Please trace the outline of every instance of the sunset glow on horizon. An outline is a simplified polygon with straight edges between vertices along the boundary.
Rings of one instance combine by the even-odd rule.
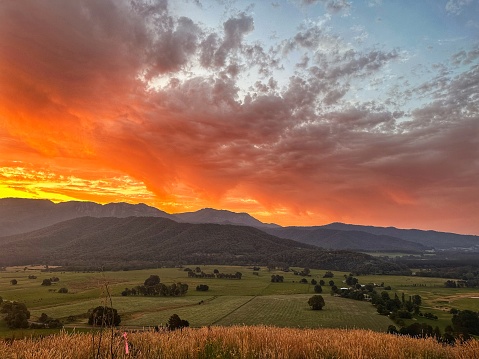
[[[189,212],[209,207],[247,213],[264,222],[285,225],[320,225],[332,222],[425,229],[479,235],[479,0],[380,1],[316,0],[253,1],[187,0],[182,1],[150,0],[21,0],[0,2],[0,198],[13,197],[71,201],[144,203],[170,213]]]

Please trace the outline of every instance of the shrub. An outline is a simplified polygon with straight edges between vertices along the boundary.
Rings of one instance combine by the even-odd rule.
[[[14,302],[6,302],[2,304],[1,313],[7,314],[4,319],[6,322],[9,328],[13,329],[16,328],[28,328],[29,325],[28,320],[30,317],[30,313],[27,309],[26,305],[24,303]]]
[[[59,289],[58,292],[59,293],[68,293],[68,289],[64,287],[63,287]]]
[[[189,327],[189,322],[185,320],[183,320],[176,314],[174,314],[169,318],[167,326],[170,331],[176,330],[177,329],[181,329],[187,327]]]
[[[322,310],[322,309],[325,305],[325,303],[324,298],[320,295],[314,295],[308,300],[308,304],[311,308],[313,310]]]
[[[105,326],[118,326],[122,320],[118,314],[117,310],[113,308],[104,306],[98,306],[92,310],[89,316],[88,325]]]
[[[198,291],[207,291],[209,290],[209,286],[204,284],[201,284],[197,286],[196,289]]]

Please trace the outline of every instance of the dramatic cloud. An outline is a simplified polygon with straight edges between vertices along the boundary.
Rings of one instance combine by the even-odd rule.
[[[182,13],[177,2],[157,1],[116,1],[110,0],[54,1],[27,0],[0,3],[0,160],[0,194],[84,200],[145,202],[174,213],[208,206],[248,212],[265,221],[276,221],[282,224],[318,224],[337,221],[479,233],[477,218],[479,163],[479,55],[477,43],[455,49],[435,63],[422,64],[421,77],[409,76],[411,56],[398,45],[363,41],[350,41],[345,34],[331,28],[331,18],[352,9],[353,4],[346,1],[298,1],[299,13],[321,2],[327,11],[315,21],[308,19],[277,39],[257,35],[264,25],[258,9],[238,11],[232,4],[213,24],[204,24],[194,11],[214,11],[207,3],[188,2],[189,12]],[[448,2],[447,12],[456,13],[470,2]],[[347,27],[352,39],[366,30],[366,25]]]

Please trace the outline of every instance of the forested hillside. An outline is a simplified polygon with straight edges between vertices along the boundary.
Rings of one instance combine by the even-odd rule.
[[[144,217],[114,218],[103,218],[83,217],[64,222],[29,233],[0,238],[2,249],[0,253],[0,265],[5,265],[38,263],[74,266],[95,266],[136,267],[203,263],[214,264],[254,264],[282,266],[292,265],[315,268],[325,268],[348,271],[358,271],[372,273],[386,273],[407,272],[403,267],[359,253],[323,250],[291,240],[278,238],[251,227],[230,225],[178,223],[164,218]]]
[[[395,251],[413,253],[422,251],[432,248],[424,245],[385,235],[377,235],[365,232],[354,230],[349,230],[329,229],[321,227],[283,227],[285,228],[264,229],[269,233],[278,237],[292,239],[307,244],[309,244],[328,249],[367,251],[376,251],[391,252]]]

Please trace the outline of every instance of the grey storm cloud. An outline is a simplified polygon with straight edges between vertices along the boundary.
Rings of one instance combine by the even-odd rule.
[[[271,47],[247,39],[254,28],[254,16],[247,13],[238,13],[226,19],[218,29],[209,29],[187,17],[178,17],[171,13],[167,1],[146,2],[96,1],[86,1],[36,1],[4,1],[0,22],[3,45],[10,50],[0,56],[1,81],[9,87],[1,98],[7,108],[14,108],[18,98],[36,111],[42,134],[30,133],[26,144],[40,142],[45,135],[57,136],[51,118],[62,118],[66,129],[74,128],[85,151],[103,164],[109,163],[146,183],[149,189],[164,194],[175,181],[181,181],[201,194],[207,190],[218,197],[241,184],[253,198],[266,203],[274,197],[277,203],[321,211],[327,202],[333,213],[351,213],[365,203],[372,204],[363,211],[368,214],[385,207],[387,214],[407,219],[409,204],[417,205],[417,213],[433,212],[434,203],[447,202],[443,193],[457,193],[452,206],[459,206],[464,197],[479,203],[475,179],[479,178],[479,127],[479,55],[477,47],[456,53],[428,82],[391,89],[388,100],[355,98],[352,92],[358,81],[380,76],[385,68],[402,60],[400,49],[384,48],[357,49],[330,31],[315,24],[305,25],[295,34]],[[394,104],[415,96],[428,100],[407,110],[398,110]],[[332,12],[349,9],[348,1],[320,1]],[[285,77],[282,67],[285,62],[297,63],[293,71]],[[159,78],[168,81],[155,89],[149,82]],[[246,75],[254,79],[249,88],[244,89],[242,81]],[[462,73],[452,72],[451,67],[466,66]],[[196,65],[202,69],[193,75],[188,74]],[[23,119],[11,126],[16,130]],[[71,153],[62,147],[58,153]],[[318,1],[302,1],[311,5]],[[455,1],[456,6],[468,4]]]

